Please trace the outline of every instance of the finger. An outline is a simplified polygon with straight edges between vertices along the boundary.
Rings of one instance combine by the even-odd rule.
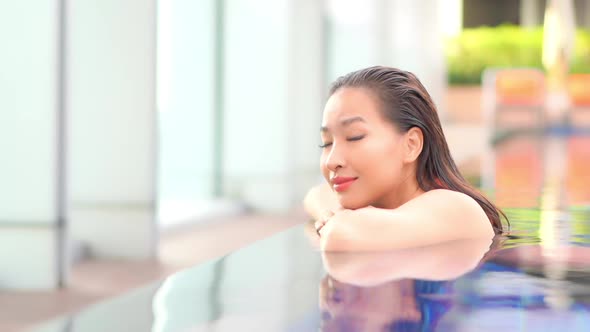
[[[323,228],[323,226],[319,226],[321,227],[316,228],[316,233],[319,235],[317,236],[321,236],[321,231]]]
[[[327,223],[324,223],[322,226],[317,229],[317,234],[321,237],[323,233],[327,228],[325,227]]]
[[[317,231],[318,230],[324,226],[325,225],[325,221],[321,220],[319,220],[314,223],[314,226]]]
[[[319,220],[321,220],[325,223],[326,222],[333,216],[334,216],[334,212],[329,210],[325,210],[320,217]]]

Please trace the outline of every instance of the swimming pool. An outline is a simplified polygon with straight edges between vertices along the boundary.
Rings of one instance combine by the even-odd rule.
[[[64,331],[354,331],[590,331],[590,171],[590,135],[519,135],[500,141],[494,149],[483,153],[476,172],[467,175],[494,199],[509,217],[512,229],[509,234],[495,237],[494,241],[459,241],[435,246],[380,253],[332,254],[319,252],[311,240],[305,224],[295,227],[223,257],[177,273],[166,279],[94,306],[77,314],[49,322],[35,332]]]

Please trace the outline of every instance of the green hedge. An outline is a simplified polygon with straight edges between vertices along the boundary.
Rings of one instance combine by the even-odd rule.
[[[451,85],[468,84],[480,84],[482,71],[488,67],[533,67],[543,69],[541,60],[542,52],[543,29],[541,27],[529,29],[511,25],[504,25],[496,27],[484,27],[468,29],[464,29],[460,35],[446,41],[445,48],[448,71],[448,80]],[[579,29],[576,33],[575,53],[571,65],[571,72],[576,73],[590,73],[590,31]]]

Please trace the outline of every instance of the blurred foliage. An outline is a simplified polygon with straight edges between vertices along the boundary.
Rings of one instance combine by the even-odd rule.
[[[541,57],[542,57],[543,28],[525,28],[513,25],[503,25],[496,27],[484,27],[464,29],[460,35],[446,41],[445,48],[448,70],[448,80],[451,85],[468,84],[480,84],[483,70],[489,67],[530,67],[543,69]],[[571,64],[571,73],[590,73],[590,30],[577,29],[574,55]]]

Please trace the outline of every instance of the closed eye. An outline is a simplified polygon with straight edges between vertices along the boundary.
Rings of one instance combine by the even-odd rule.
[[[362,135],[358,136],[347,138],[347,141],[358,141],[364,138],[365,136],[366,135]]]
[[[362,135],[358,136],[352,137],[347,138],[347,141],[358,141],[364,138],[365,136],[366,135]],[[321,145],[318,146],[321,148],[326,148],[332,145],[333,143],[329,142],[331,143],[325,143]]]

